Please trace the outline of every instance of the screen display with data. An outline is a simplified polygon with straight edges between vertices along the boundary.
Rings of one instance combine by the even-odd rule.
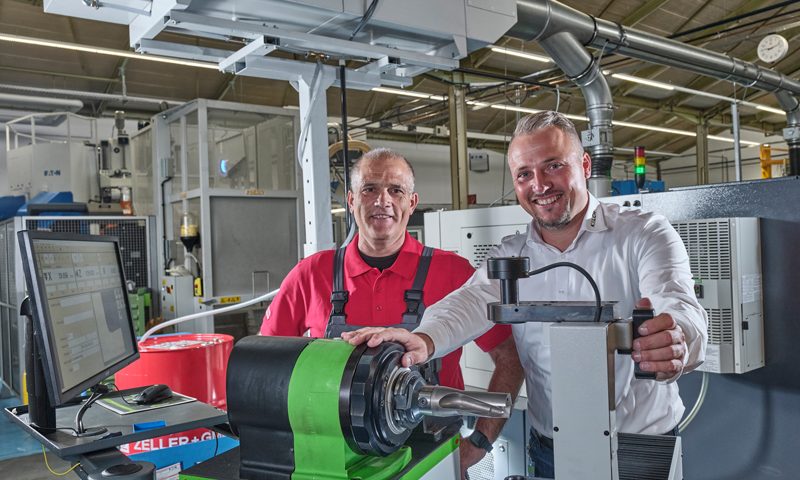
[[[59,391],[63,394],[113,367],[136,353],[136,349],[126,297],[125,283],[118,257],[115,241],[90,241],[32,238],[30,243],[35,271],[39,284],[40,304],[44,315],[47,340]]]

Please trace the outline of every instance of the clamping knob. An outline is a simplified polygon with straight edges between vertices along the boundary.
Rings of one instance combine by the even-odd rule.
[[[487,274],[489,279],[499,279],[501,284],[501,304],[514,304],[518,303],[518,279],[528,277],[529,267],[530,262],[528,257],[499,257],[487,259]]]

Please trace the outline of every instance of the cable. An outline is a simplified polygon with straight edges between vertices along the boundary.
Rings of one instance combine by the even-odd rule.
[[[125,403],[132,406],[136,406],[137,404],[129,402],[125,397],[124,395],[120,393],[119,398]],[[118,392],[118,393],[122,391],[113,383],[110,383],[111,386],[113,386],[114,391]]]
[[[166,224],[166,205],[165,192],[164,185],[174,177],[168,175],[160,184],[161,201],[162,219],[162,244],[165,268],[169,268],[169,263],[171,259],[168,258],[168,253],[169,249],[167,237],[166,232],[167,229]]]
[[[352,41],[355,37],[363,28],[369,21],[373,15],[378,3],[378,0],[372,0],[371,4],[368,7],[356,28],[349,38],[348,40]]]
[[[143,342],[154,333],[167,327],[206,316],[212,316],[246,307],[260,302],[270,300],[276,296],[279,291],[279,288],[261,296],[248,301],[239,303],[219,309],[214,309],[184,316],[159,324],[151,328],[140,337],[139,342]]]
[[[561,97],[560,88],[557,86],[555,90],[556,92],[556,105],[554,110],[557,112],[559,111],[561,101]]]
[[[202,267],[198,259],[192,254],[187,251],[186,253],[185,251],[185,255],[195,262],[195,263],[198,268],[198,272],[199,276],[202,276]]]
[[[347,193],[350,187],[349,168],[350,170],[349,153],[349,142],[348,129],[347,110],[346,77],[346,66],[344,60],[340,60],[340,85],[341,99],[342,137],[343,171],[344,169],[343,181],[344,203],[346,207],[347,201]],[[351,213],[349,209],[345,208],[345,223],[349,229],[352,222]]]
[[[514,192],[515,188],[513,186],[512,188],[502,195],[490,203],[487,208],[492,206],[498,202],[502,201],[506,197],[511,193]]]
[[[92,393],[88,400],[83,404],[76,414],[74,425],[75,425],[74,429],[79,435],[87,432],[83,425],[83,417],[86,411],[98,400],[110,391],[109,387],[101,383],[92,387]]]
[[[704,371],[702,377],[702,381],[700,391],[694,405],[684,420],[679,423],[678,428],[679,433],[683,432],[688,425],[693,421],[703,404],[707,393],[709,381],[709,373]]]
[[[66,475],[74,470],[82,464],[77,463],[67,470],[63,472],[55,472],[51,467],[48,462],[44,445],[42,445],[42,450],[45,464],[50,473],[56,476],[62,476]]]
[[[530,277],[558,267],[569,267],[578,270],[589,282],[595,294],[595,315],[594,322],[599,323],[600,321],[602,306],[599,290],[594,280],[586,270],[576,264],[569,262],[557,262],[541,268],[527,272]]]
[[[357,231],[357,225],[354,221],[350,224],[347,236],[342,244],[340,248],[346,248],[350,243],[353,239]]]

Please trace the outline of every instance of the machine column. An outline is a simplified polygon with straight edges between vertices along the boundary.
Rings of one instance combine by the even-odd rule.
[[[334,81],[323,67],[319,72],[317,80],[300,74],[297,84],[299,99],[301,125],[307,126],[308,132],[301,132],[300,147],[302,151],[302,172],[305,232],[304,258],[318,251],[334,248],[331,218],[330,177],[328,151],[326,89]]]

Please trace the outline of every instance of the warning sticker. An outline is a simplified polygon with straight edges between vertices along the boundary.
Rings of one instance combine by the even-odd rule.
[[[741,280],[741,289],[742,303],[748,303],[758,301],[761,299],[761,274],[751,274],[749,275],[742,275]]]

